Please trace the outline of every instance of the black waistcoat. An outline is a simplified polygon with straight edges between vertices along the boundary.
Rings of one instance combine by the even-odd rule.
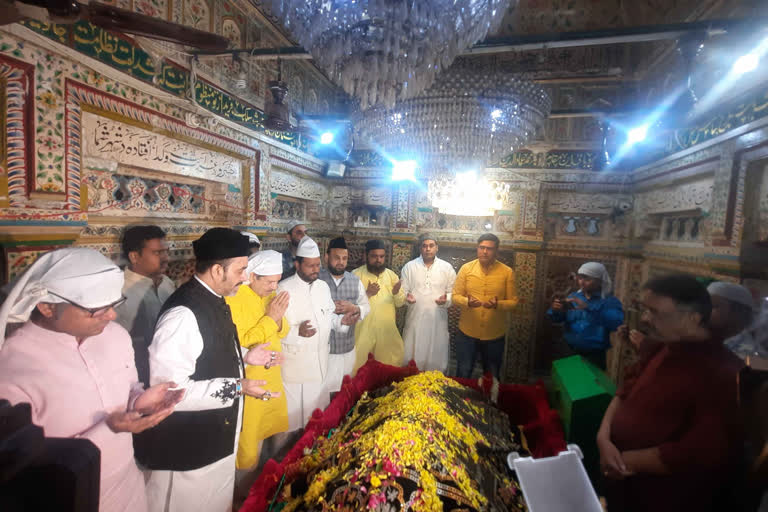
[[[134,436],[134,449],[137,460],[149,469],[183,471],[201,468],[233,453],[238,415],[239,397],[231,405],[223,408],[199,411],[175,412],[155,427]],[[174,292],[163,305],[160,315],[173,307],[182,306],[189,308],[194,314],[203,340],[203,349],[196,362],[195,372],[189,378],[195,380],[205,380],[217,378],[239,378],[243,367],[236,328],[232,320],[230,308],[223,299],[213,294],[196,280],[192,278]],[[229,397],[235,396],[235,385],[228,389],[219,390]],[[178,343],[185,343],[181,338]]]

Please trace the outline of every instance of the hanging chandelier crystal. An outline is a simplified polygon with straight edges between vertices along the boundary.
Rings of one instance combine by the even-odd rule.
[[[412,97],[422,91],[432,83],[436,74],[450,65],[458,54],[498,28],[507,9],[517,4],[517,0],[377,0],[338,1],[318,0],[263,0],[263,5],[269,9],[312,55],[319,67],[327,72],[329,77],[351,95],[359,100],[361,109],[376,105],[392,108],[396,101]]]
[[[495,181],[491,182],[473,172],[454,174],[443,172],[429,179],[427,195],[433,208],[446,215],[481,216],[493,216],[496,210],[501,210],[509,201],[509,184]]]
[[[444,171],[455,173],[470,170],[482,170],[489,164],[497,162],[504,156],[526,144],[543,125],[551,110],[551,100],[542,87],[513,73],[506,72],[473,60],[459,59],[455,64],[441,74],[431,86],[416,97],[398,102],[392,109],[376,107],[358,113],[353,121],[359,139],[395,158],[409,158],[419,161],[422,177],[428,177]]]

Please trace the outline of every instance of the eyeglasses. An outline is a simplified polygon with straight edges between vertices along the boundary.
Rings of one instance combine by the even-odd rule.
[[[111,309],[119,307],[127,301],[127,297],[123,296],[117,301],[108,305],[96,308],[88,308],[78,304],[75,302],[67,298],[50,291],[48,293],[59,298],[72,305],[89,313],[89,316],[93,318],[102,316],[108,312]]]

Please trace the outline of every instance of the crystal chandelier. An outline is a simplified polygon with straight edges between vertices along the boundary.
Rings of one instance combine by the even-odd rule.
[[[475,216],[493,216],[495,211],[500,210],[509,202],[509,184],[501,182],[489,182],[483,176],[478,177],[474,172],[459,173],[455,175],[445,172],[437,175],[430,179],[427,192],[431,205],[443,214],[452,215]]]
[[[432,83],[436,74],[450,65],[458,54],[498,28],[507,9],[516,4],[517,0],[368,0],[346,1],[311,0],[263,0],[263,5],[269,9],[312,55],[319,67],[327,72],[329,77],[352,96],[358,99],[363,110],[375,105],[392,108],[396,101],[412,97],[422,91]]]
[[[509,153],[523,146],[543,125],[551,110],[551,101],[544,89],[518,75],[465,59],[458,59],[456,63],[442,73],[430,87],[416,97],[398,102],[392,109],[376,107],[358,113],[353,121],[359,138],[395,158],[407,157],[419,161],[423,178],[445,171],[458,172],[484,169],[487,164],[496,162]]]

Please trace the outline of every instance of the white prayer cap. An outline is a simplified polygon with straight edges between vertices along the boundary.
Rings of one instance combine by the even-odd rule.
[[[297,248],[296,255],[297,257],[316,258],[320,257],[319,248],[315,241],[310,238],[306,236],[301,239]]]
[[[589,262],[584,264],[578,269],[577,274],[583,275],[601,280],[602,284],[601,295],[603,298],[610,294],[612,289],[612,281],[604,265],[598,262]]]
[[[710,283],[707,289],[710,295],[716,295],[725,299],[731,302],[737,303],[751,308],[755,308],[755,304],[752,295],[748,289],[742,285],[726,282],[716,281],[711,283]]]
[[[240,233],[245,236],[249,239],[249,244],[256,244],[261,245],[260,242],[259,237],[254,234],[247,231],[241,231]]]
[[[26,322],[37,304],[43,302],[54,303],[71,302],[86,308],[99,308],[116,302],[121,299],[124,280],[123,272],[110,260],[97,251],[85,248],[64,248],[43,254],[20,276],[6,286],[7,296],[0,309],[0,348],[5,338],[5,330],[8,323]]]
[[[287,225],[286,232],[290,234],[292,230],[296,227],[300,225],[304,225],[304,221],[295,220],[293,220]]]
[[[283,270],[282,265],[282,255],[274,250],[266,250],[254,254],[249,257],[247,270],[249,277],[252,272],[259,276],[268,276],[282,274]]]

